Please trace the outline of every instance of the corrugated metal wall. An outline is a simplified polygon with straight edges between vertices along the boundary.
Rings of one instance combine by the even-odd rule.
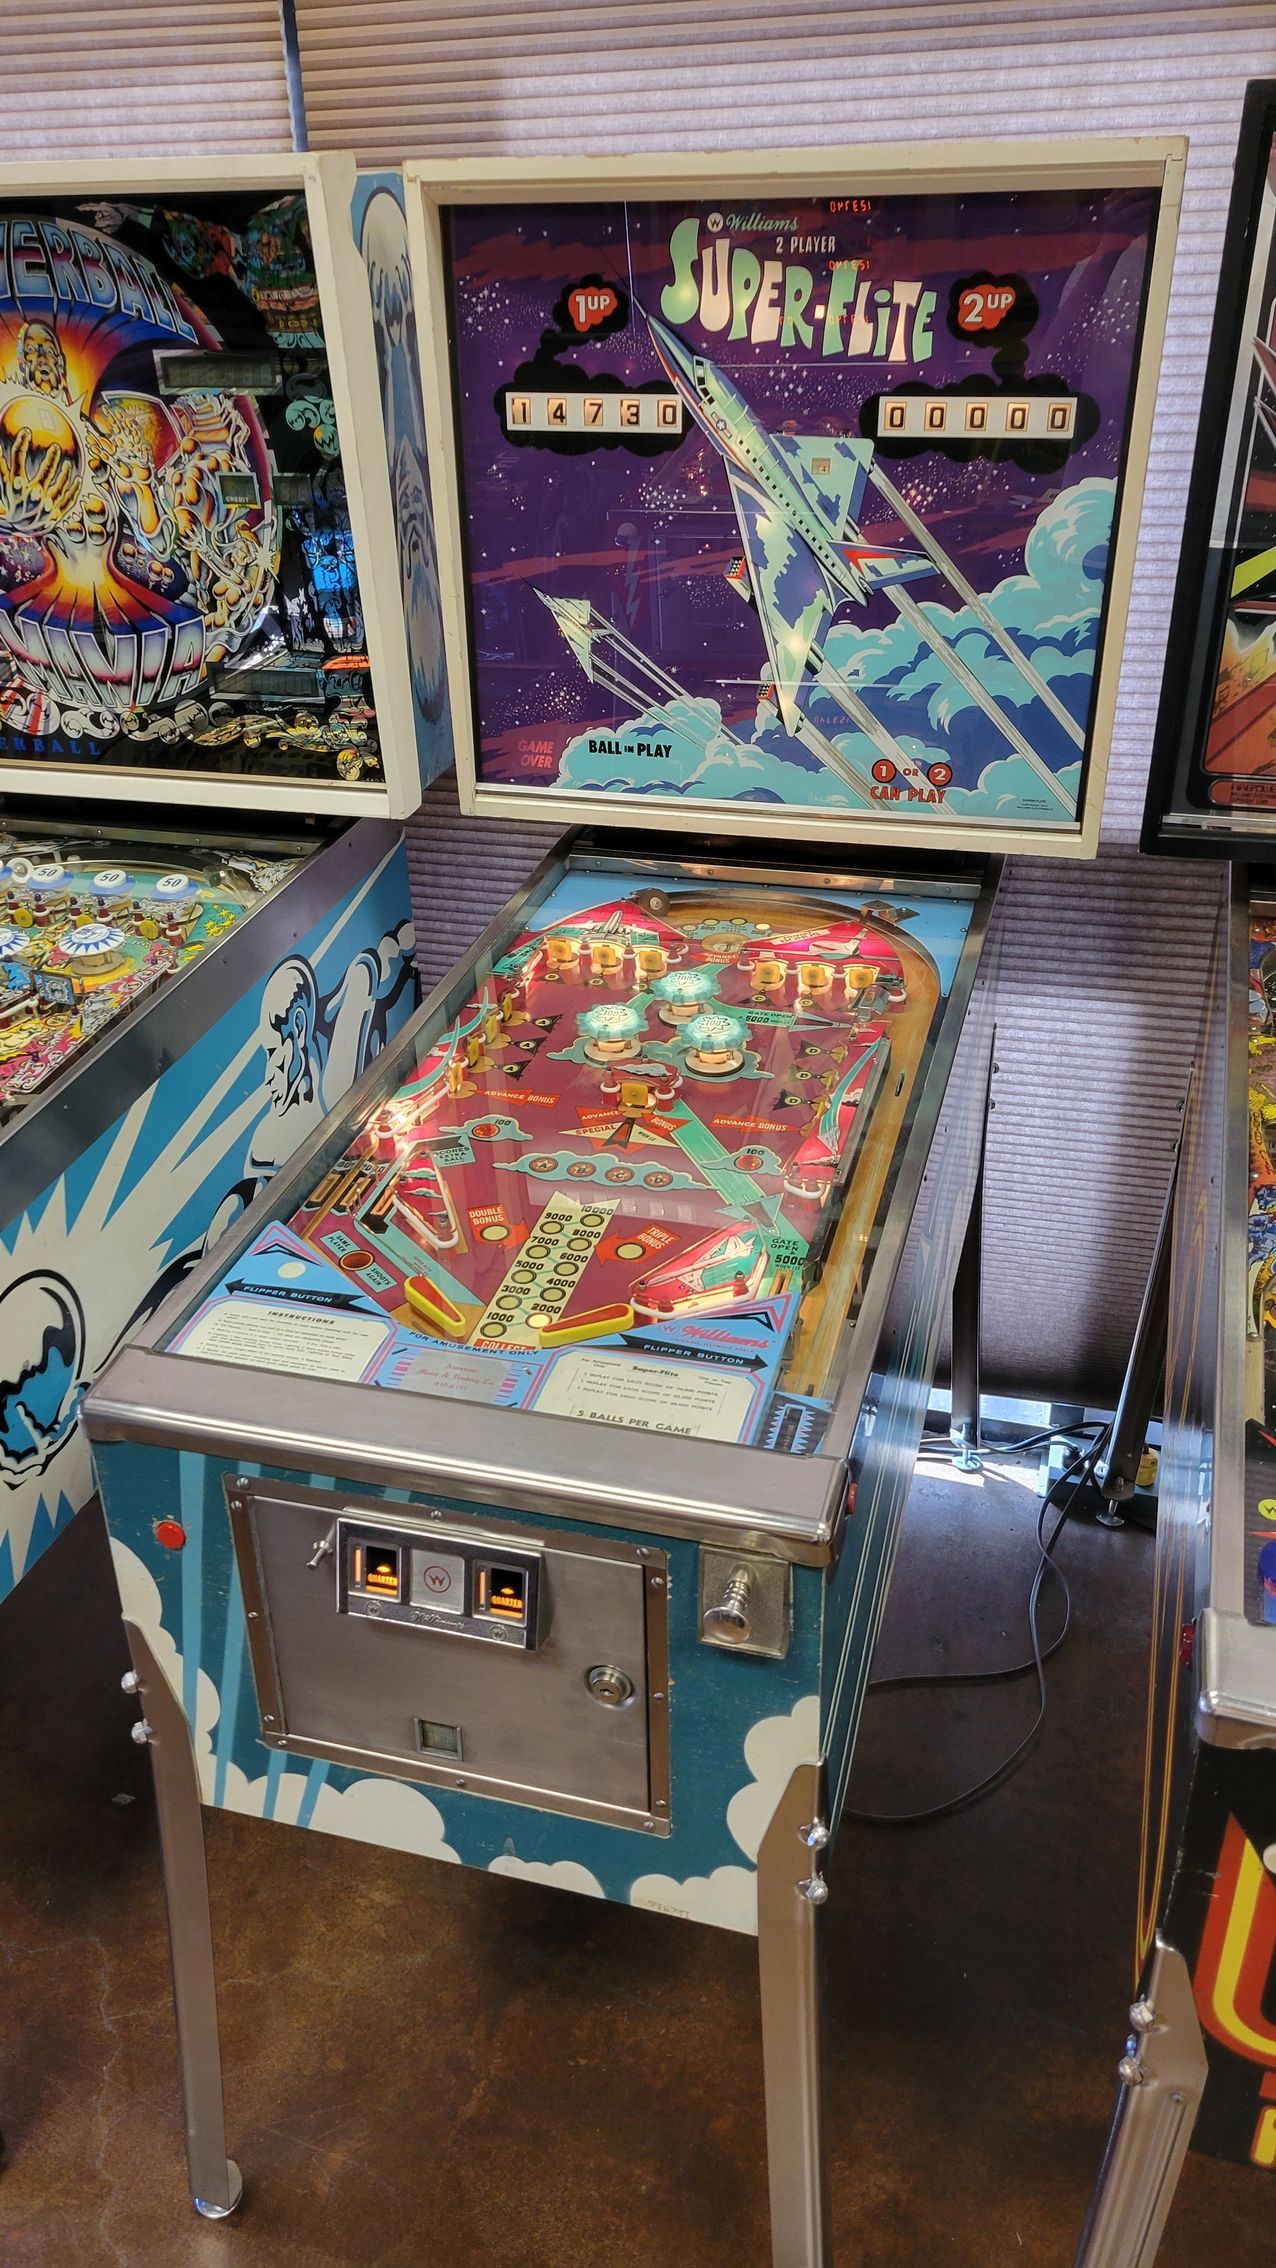
[[[72,4],[72,0],[0,0],[7,99],[0,158],[13,162],[92,155],[105,158],[207,152],[287,150],[290,146],[289,113],[278,0],[97,0],[95,5]]]
[[[1267,0],[1144,7],[1117,0],[1078,5],[835,5],[828,1],[602,0],[593,5],[534,5],[531,0],[395,0],[374,10],[350,0],[297,0],[310,138],[386,162],[423,153],[502,155],[807,144],[955,136],[1183,132],[1192,138],[1184,219],[1118,717],[1103,852],[1093,868],[1024,860],[1011,874],[987,1224],[988,1374],[996,1380],[1095,1393],[1111,1390],[1124,1363],[1154,1238],[1219,878],[1211,866],[1139,859],[1135,848],[1242,92],[1247,78],[1276,71],[1276,13]],[[428,967],[437,971],[467,943],[541,851],[542,833],[461,820],[448,782],[437,785],[411,833]]]

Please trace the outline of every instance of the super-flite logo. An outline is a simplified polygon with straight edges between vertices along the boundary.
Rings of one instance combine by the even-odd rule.
[[[696,319],[709,334],[725,333],[730,340],[818,351],[820,356],[922,363],[934,352],[933,322],[938,296],[920,280],[875,281],[866,274],[866,261],[853,256],[832,260],[822,273],[787,253],[835,250],[833,237],[802,237],[777,224],[774,257],[734,239],[728,229],[716,234],[693,216],[676,224],[668,245],[674,275],[660,295],[664,319],[680,327]]]
[[[137,259],[107,235],[70,223],[34,216],[0,216],[0,313],[6,304],[29,316],[37,308],[79,309],[96,314],[129,316],[196,344],[199,336],[182,311],[167,282],[149,262]]]

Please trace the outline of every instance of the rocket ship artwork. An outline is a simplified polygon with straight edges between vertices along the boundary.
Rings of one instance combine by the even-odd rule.
[[[823,436],[804,438],[766,432],[733,382],[707,358],[694,352],[659,318],[645,315],[659,359],[691,415],[722,456],[743,545],[748,590],[757,596],[782,719],[792,730],[799,716],[794,695],[818,645],[820,631],[843,602],[863,603],[876,589],[934,573],[926,555],[867,544],[857,525],[874,453],[870,441]]]
[[[461,732],[477,795],[563,818],[628,806],[670,826],[711,812],[762,835],[770,814],[807,815],[822,837],[852,829],[922,840],[990,826],[1001,841],[1093,834],[1119,645],[1108,633],[1127,603],[1139,437],[1132,424],[1157,193],[1103,188],[1084,201],[1056,187],[746,197],[626,189],[617,178],[599,199],[449,201],[445,257],[453,315],[447,351],[456,482],[447,508],[464,591],[449,628],[470,697]]]
[[[867,774],[810,718],[804,697],[816,685],[905,779],[919,768],[853,682],[829,663],[822,643],[838,612],[883,592],[1059,804],[1068,801],[1056,778],[1009,713],[906,587],[925,577],[946,583],[1079,748],[1085,737],[1068,710],[879,466],[872,440],[838,435],[801,436],[767,431],[733,380],[661,319],[641,309],[659,360],[690,417],[712,443],[723,462],[742,547],[726,578],[758,615],[769,661],[769,695],[785,729],[868,804],[873,791]],[[558,597],[538,592],[589,678],[637,702],[686,697],[684,687],[582,599]],[[862,531],[864,503],[870,485],[912,536],[917,549],[874,543]]]

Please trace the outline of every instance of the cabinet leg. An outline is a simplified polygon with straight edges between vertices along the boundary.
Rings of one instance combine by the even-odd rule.
[[[827,1839],[827,1804],[822,1771],[813,1763],[796,1769],[761,1844],[758,1866],[758,1937],[773,2268],[831,2268],[823,2107],[822,1909],[828,1894],[820,1869]]]
[[[141,1628],[124,1619],[134,1670],[125,1685],[142,1699],[144,1734],[151,1751],[162,1854],[190,2184],[196,2210],[208,2219],[224,2219],[236,2209],[243,2191],[239,2168],[227,2157],[211,1923],[203,1835],[201,1799],[195,1755],[185,1715]]]
[[[978,1471],[983,1463],[980,1453],[982,1281],[984,1186],[984,1165],[982,1153],[952,1292],[950,1359],[951,1407],[950,1431],[955,1450],[954,1468],[963,1471]],[[984,1144],[986,1149],[987,1121],[985,1112]]]

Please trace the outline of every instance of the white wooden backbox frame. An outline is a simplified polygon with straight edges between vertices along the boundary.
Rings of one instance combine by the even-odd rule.
[[[273,196],[304,192],[324,324],[325,348],[349,511],[384,775],[381,783],[302,780],[247,773],[182,772],[108,762],[80,765],[25,761],[0,753],[0,791],[31,796],[123,800],[208,809],[224,805],[240,812],[287,812],[406,817],[421,803],[421,779],[368,279],[352,233],[351,206],[356,168],[351,155],[276,155],[101,163],[0,164],[0,201],[31,197],[103,200],[160,197],[179,203],[183,196],[264,191]]]
[[[433,477],[444,625],[460,802],[466,812],[509,820],[613,824],[624,816],[653,828],[816,841],[872,841],[918,849],[989,850],[1091,858],[1097,845],[1172,270],[1187,144],[1180,136],[889,145],[688,156],[642,152],[627,158],[409,162],[404,170],[427,433]],[[1005,827],[929,817],[923,826],[868,811],[830,815],[816,808],[496,786],[479,782],[466,616],[460,490],[442,231],[442,212],[457,205],[714,199],[723,203],[780,198],[1037,189],[1160,188],[1161,204],[1149,269],[1116,540],[1113,549],[1082,805],[1074,826]]]

